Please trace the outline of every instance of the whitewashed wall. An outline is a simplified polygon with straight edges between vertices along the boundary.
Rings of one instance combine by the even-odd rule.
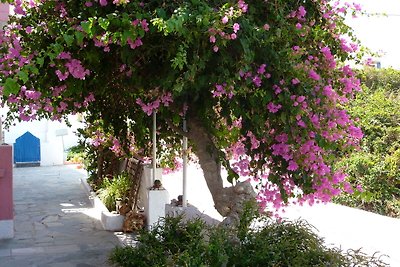
[[[69,119],[73,127],[69,127],[63,122],[44,120],[29,122],[16,122],[15,126],[11,126],[8,130],[4,130],[4,137],[5,143],[14,144],[16,139],[28,131],[40,139],[41,147],[41,166],[62,165],[65,159],[65,150],[77,144],[78,142],[78,138],[75,133],[78,127],[83,126],[78,120],[78,116],[70,116]],[[0,114],[4,120],[7,110],[4,108],[0,108]],[[63,136],[57,136],[57,132],[61,131],[64,129],[67,135]],[[64,151],[62,150],[64,145]]]

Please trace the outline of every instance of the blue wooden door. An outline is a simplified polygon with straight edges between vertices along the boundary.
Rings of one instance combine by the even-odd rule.
[[[40,161],[40,139],[32,135],[29,131],[24,134],[18,138],[17,137],[16,142],[14,145],[14,163],[39,163]]]

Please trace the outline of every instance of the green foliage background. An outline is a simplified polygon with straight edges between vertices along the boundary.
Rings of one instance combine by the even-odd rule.
[[[400,71],[392,69],[375,69],[369,68],[360,72],[360,77],[363,84],[363,93],[360,93],[355,100],[349,103],[348,108],[350,114],[360,119],[359,123],[365,135],[360,150],[352,153],[349,157],[341,159],[339,166],[346,168],[353,186],[361,185],[364,192],[357,192],[353,195],[347,194],[343,194],[335,199],[336,202],[342,204],[363,209],[385,215],[395,217],[400,217],[400,94]]]

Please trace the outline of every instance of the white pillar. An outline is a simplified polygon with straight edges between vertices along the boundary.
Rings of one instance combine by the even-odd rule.
[[[0,146],[3,142],[4,144],[4,138],[2,128],[2,121],[0,116]]]
[[[188,149],[188,140],[186,136],[183,136],[183,187],[182,202],[182,206],[185,207],[187,206],[187,167],[188,155],[187,151]],[[186,134],[187,128],[186,123],[186,119],[184,119],[183,122],[183,130]]]
[[[156,180],[156,169],[157,165],[156,160],[156,148],[157,150],[156,143],[156,111],[153,111],[153,146],[152,165],[153,177],[153,181]]]

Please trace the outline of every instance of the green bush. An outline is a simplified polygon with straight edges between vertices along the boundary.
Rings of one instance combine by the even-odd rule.
[[[358,184],[362,186],[362,191],[360,192],[356,190],[354,194],[343,194],[336,198],[335,202],[349,206],[359,208],[377,213],[394,217],[400,217],[400,193],[398,175],[399,169],[396,170],[393,166],[394,164],[385,160],[382,156],[364,152],[357,152],[359,153],[354,153],[348,158],[340,162],[347,169],[349,176],[349,181],[354,185]],[[392,159],[393,156],[386,156],[387,160]]]
[[[328,248],[323,244],[323,240],[314,233],[312,227],[304,221],[290,222],[272,222],[265,219],[259,220],[262,226],[257,228],[248,226],[245,232],[240,226],[234,227],[206,226],[201,220],[183,221],[181,217],[173,218],[169,217],[164,219],[150,231],[142,231],[138,237],[138,244],[134,247],[118,247],[113,250],[109,259],[111,263],[121,267],[180,266],[210,266],[214,267],[227,266],[243,267],[248,266],[254,267],[259,266],[265,267],[290,266],[332,266],[337,267],[360,266],[388,266],[378,258],[367,256],[359,251],[352,251],[344,252],[336,248]]]
[[[391,68],[383,69],[369,68],[367,67],[359,72],[359,77],[364,85],[372,90],[375,90],[383,88],[388,92],[400,92],[400,71]]]
[[[98,197],[99,197],[108,209],[110,211],[116,210],[116,204],[115,206],[116,199],[120,198],[124,200],[128,197],[129,191],[131,187],[131,180],[128,174],[125,172],[116,176],[111,179],[105,178],[102,183],[99,190],[97,190]]]
[[[350,115],[359,118],[359,125],[362,128],[364,135],[361,145],[361,149],[341,159],[337,165],[337,168],[345,169],[349,175],[348,179],[354,187],[361,186],[363,191],[352,194],[343,194],[333,200],[338,203],[393,217],[400,217],[400,100],[399,90],[400,82],[400,71],[389,69],[380,70],[372,69],[366,69],[361,73],[361,77],[364,84],[363,88],[363,92],[359,94],[355,100],[349,103],[348,108]]]
[[[68,149],[67,156],[67,161],[69,161],[75,163],[82,163],[84,159],[85,155],[84,151],[85,149],[83,145],[78,144],[78,145],[72,147]]]

